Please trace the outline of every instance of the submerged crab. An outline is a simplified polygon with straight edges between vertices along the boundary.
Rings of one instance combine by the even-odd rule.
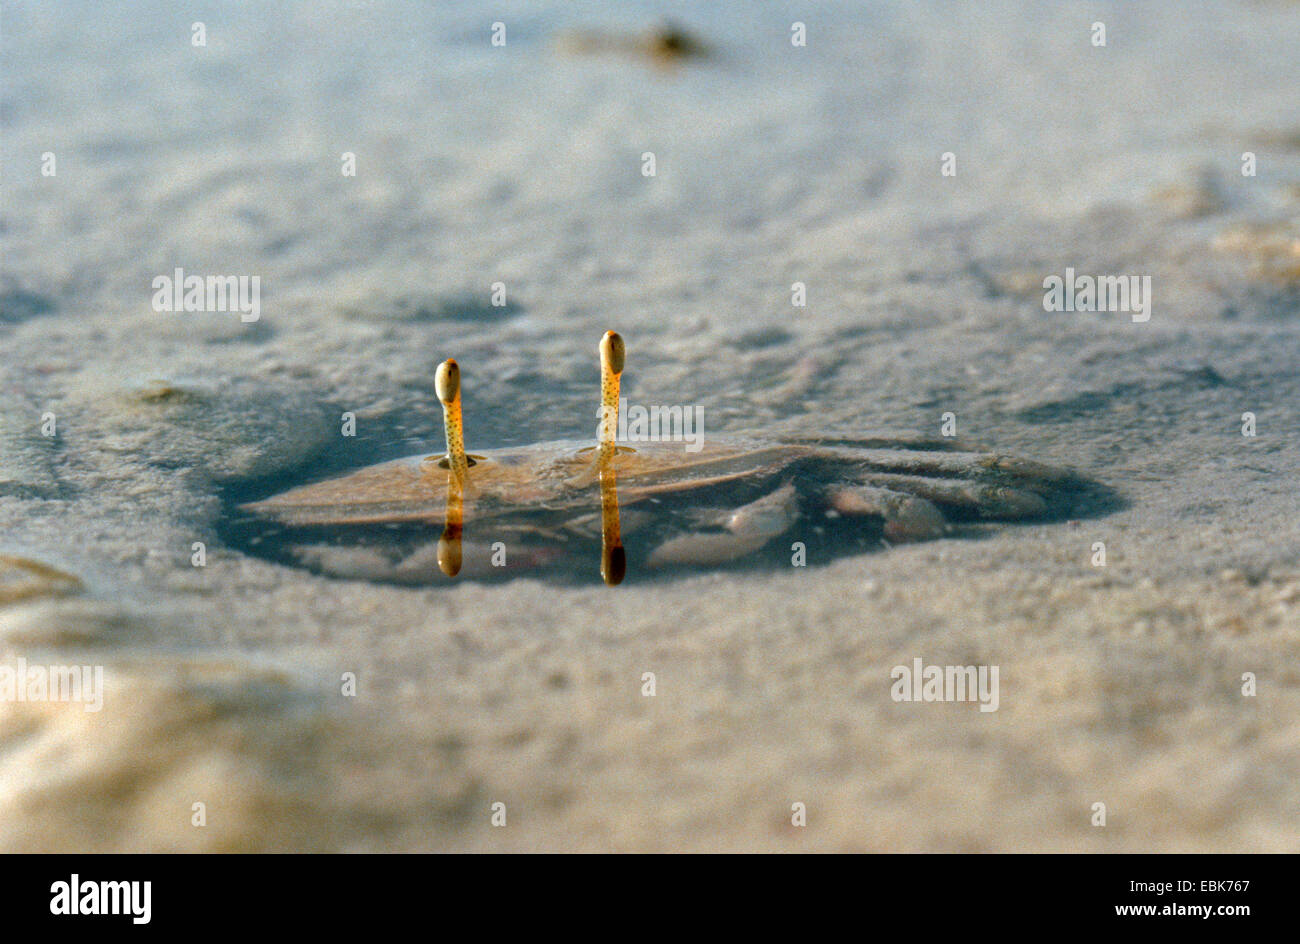
[[[602,399],[606,412],[597,444],[563,440],[466,456],[461,437],[458,372],[453,361],[439,368],[438,391],[446,412],[448,448],[446,455],[418,455],[378,464],[328,481],[299,487],[242,507],[260,519],[275,522],[279,543],[293,560],[330,574],[402,582],[428,582],[437,574],[510,575],[522,567],[557,566],[566,560],[591,568],[599,538],[601,573],[610,584],[621,582],[628,562],[621,538],[631,534],[633,567],[651,569],[679,565],[715,566],[765,551],[787,563],[800,554],[811,564],[832,554],[892,542],[938,538],[966,522],[1032,518],[1067,511],[1080,480],[1067,471],[995,453],[965,449],[948,440],[895,437],[830,437],[766,440],[716,436],[692,453],[680,442],[637,443],[634,449],[614,445],[609,408],[617,409],[623,342],[611,331],[602,341]]]

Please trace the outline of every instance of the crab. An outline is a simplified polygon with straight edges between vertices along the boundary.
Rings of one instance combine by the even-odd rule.
[[[639,573],[686,567],[715,568],[749,559],[811,564],[842,552],[951,536],[984,521],[1011,521],[1059,516],[1070,510],[1083,482],[1069,470],[938,439],[910,436],[710,437],[704,443],[639,442],[630,447],[613,441],[624,345],[611,331],[601,340],[603,418],[596,442],[558,441],[465,454],[460,416],[459,371],[451,360],[439,367],[437,388],[445,412],[448,452],[408,456],[287,491],[241,507],[257,521],[269,525],[286,557],[327,574],[402,583],[426,583],[445,575],[511,576],[530,569],[586,569],[599,557],[601,576],[610,585],[621,582],[630,565],[623,538],[633,547],[631,564]]]

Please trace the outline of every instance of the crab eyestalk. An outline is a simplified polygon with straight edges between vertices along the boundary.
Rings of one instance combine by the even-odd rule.
[[[458,365],[454,359],[448,359],[438,366],[435,378],[435,390],[443,408],[448,470],[444,530],[438,544],[437,556],[439,567],[446,576],[453,577],[459,573],[462,563],[463,493],[468,473],[468,460],[465,454],[460,389],[460,377]]]
[[[626,556],[621,541],[618,501],[614,465],[619,415],[620,380],[625,360],[625,347],[621,336],[613,331],[607,331],[601,340],[599,347],[601,370],[601,404],[598,431],[597,465],[601,494],[602,524],[602,544],[601,573],[606,585],[618,585],[624,579],[626,568]]]
[[[601,405],[598,431],[599,457],[602,461],[614,454],[618,428],[619,414],[620,381],[625,359],[625,347],[621,336],[612,331],[607,331],[601,340],[599,347],[601,366]]]
[[[435,389],[443,408],[448,467],[459,486],[463,488],[468,472],[468,461],[465,453],[460,390],[460,375],[458,365],[454,359],[447,359],[439,365],[435,379]]]

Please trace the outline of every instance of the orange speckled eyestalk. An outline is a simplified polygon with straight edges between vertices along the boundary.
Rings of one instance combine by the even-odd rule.
[[[620,381],[625,359],[625,347],[621,336],[613,331],[607,331],[600,342],[599,349],[601,365],[601,422],[599,426],[599,453],[602,458],[613,455],[617,436],[619,413]]]
[[[468,474],[468,461],[465,453],[460,391],[460,377],[458,365],[454,359],[448,359],[438,366],[435,381],[435,388],[443,409],[448,466],[456,482],[463,488]]]

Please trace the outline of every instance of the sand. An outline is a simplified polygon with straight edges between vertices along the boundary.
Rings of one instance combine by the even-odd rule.
[[[103,710],[56,702],[0,701],[0,849],[7,851],[711,851],[1297,851],[1300,801],[1300,371],[1300,100],[1300,7],[1272,2],[1088,5],[820,3],[801,13],[809,44],[791,46],[791,13],[767,4],[503,4],[500,11],[324,2],[303,7],[212,11],[203,48],[190,45],[195,12],[166,5],[5,4],[0,292],[0,554],[35,564],[0,567],[0,663],[103,666]],[[610,327],[627,338],[629,397],[703,406],[711,433],[903,430],[934,435],[949,411],[963,436],[1007,452],[1066,465],[1115,489],[1122,501],[1102,512],[784,568],[634,576],[618,589],[533,578],[407,588],[322,577],[269,562],[223,541],[231,497],[432,447],[441,431],[432,370],[447,355],[462,363],[470,450],[587,435],[594,426],[595,340]],[[713,55],[669,69],[625,54],[564,56],[555,43],[568,29],[637,33],[670,14]],[[1000,708],[892,700],[892,667],[924,663],[999,666]],[[151,280],[175,271],[259,276],[261,314],[154,311]],[[1121,312],[1044,311],[1043,279],[1071,268],[1083,274],[1151,276],[1150,321]],[[507,45],[490,46],[492,19],[506,22]],[[791,307],[793,282],[806,283],[807,307]],[[342,413],[356,414],[358,436],[341,435]]]

